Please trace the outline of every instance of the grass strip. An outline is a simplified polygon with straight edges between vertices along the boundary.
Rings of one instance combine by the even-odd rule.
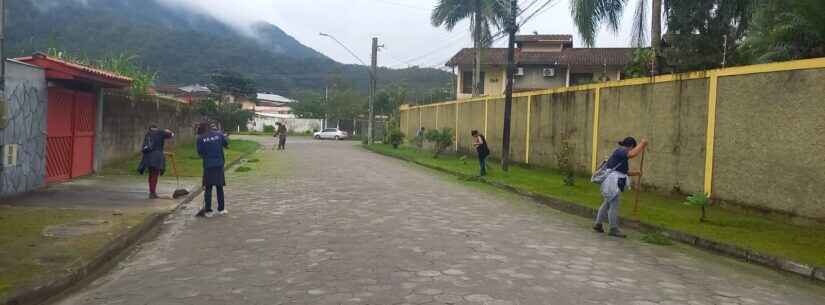
[[[197,153],[195,145],[182,145],[176,148],[174,152],[179,174],[182,177],[198,177],[202,176],[202,161],[200,157]],[[243,140],[231,139],[229,148],[225,150],[225,156],[228,163],[248,154],[255,152],[260,146],[258,142],[247,140]],[[139,154],[127,160],[113,164],[104,168],[102,172],[105,175],[139,175],[136,170],[141,161],[141,155]],[[166,171],[166,175],[173,175],[171,160],[167,157]]]
[[[825,235],[821,234],[825,226],[817,225],[804,226],[791,223],[781,217],[742,210],[712,206],[708,210],[708,218],[706,222],[699,222],[700,212],[698,208],[683,204],[685,198],[664,196],[659,194],[642,192],[640,198],[639,221],[690,234],[721,243],[728,244],[777,257],[789,259],[803,263],[819,266],[825,266],[825,256],[820,249],[825,249]],[[508,172],[501,171],[497,165],[491,164],[486,179],[518,189],[574,203],[591,208],[599,208],[602,199],[597,185],[590,183],[587,177],[579,177],[574,186],[564,185],[564,176],[556,170],[541,168],[529,168],[521,166],[512,166]],[[464,175],[476,175],[478,171],[478,164],[475,158],[462,158],[456,155],[444,155],[435,160],[430,151],[422,151],[409,147],[401,147],[394,149],[390,145],[377,144],[366,147],[379,153],[421,163]],[[633,205],[633,194],[628,191],[621,199],[621,214],[627,216],[632,215]]]

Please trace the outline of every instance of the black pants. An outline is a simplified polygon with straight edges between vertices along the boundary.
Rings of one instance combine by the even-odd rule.
[[[278,148],[280,150],[285,150],[286,138],[287,137],[279,137]]]
[[[204,192],[204,196],[205,206],[204,211],[208,212],[212,211],[212,190],[213,186],[206,186]],[[218,211],[223,211],[225,208],[224,193],[223,186],[214,185],[214,187],[217,191]]]
[[[486,176],[487,171],[486,170],[486,160],[487,156],[479,156],[478,161],[479,159],[480,169],[480,176]]]

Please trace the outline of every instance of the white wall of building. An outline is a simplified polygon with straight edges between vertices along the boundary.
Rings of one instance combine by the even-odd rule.
[[[263,132],[265,126],[274,126],[279,122],[286,124],[288,131],[295,133],[304,133],[310,131],[316,130],[316,131],[321,129],[322,121],[321,119],[307,119],[297,118],[293,115],[258,113],[256,114],[252,121],[250,122],[248,127],[250,131],[254,131]]]

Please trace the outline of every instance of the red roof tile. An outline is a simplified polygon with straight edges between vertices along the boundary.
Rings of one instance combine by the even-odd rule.
[[[64,77],[78,78],[90,81],[97,82],[110,87],[127,87],[131,85],[132,79],[128,77],[122,76],[112,72],[101,70],[51,57],[41,53],[38,53],[32,56],[17,58],[16,60],[27,63],[36,65],[45,68],[49,77],[48,71],[52,71],[54,75],[60,74],[62,79]]]

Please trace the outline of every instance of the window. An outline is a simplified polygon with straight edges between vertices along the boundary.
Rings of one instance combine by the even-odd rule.
[[[462,94],[472,94],[473,71],[465,71],[462,75]],[[480,76],[481,79],[479,89],[479,94],[484,94],[484,87],[485,73],[481,71]]]
[[[593,73],[572,73],[570,76],[570,84],[573,85],[579,85],[592,83],[594,82],[593,77]]]
[[[323,131],[325,132],[336,132],[336,129],[327,129],[325,130]]]

